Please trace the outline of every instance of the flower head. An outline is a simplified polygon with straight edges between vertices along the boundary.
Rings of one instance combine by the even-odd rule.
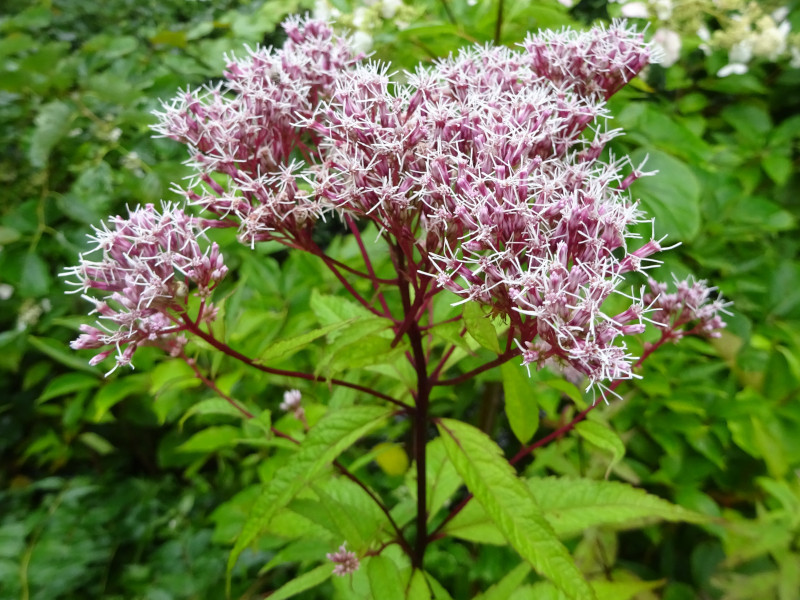
[[[359,569],[360,564],[356,554],[346,549],[346,541],[339,548],[337,552],[326,554],[326,557],[336,565],[333,570],[333,574],[340,576],[344,576],[352,573]]]
[[[209,320],[215,316],[214,308],[205,300],[228,271],[216,243],[202,248],[198,238],[199,232],[194,219],[173,205],[165,204],[160,212],[151,204],[129,211],[129,218],[114,217],[90,236],[97,246],[81,256],[80,264],[67,270],[63,275],[75,278],[69,283],[95,306],[93,312],[99,314],[98,327],[82,325],[82,334],[70,344],[75,349],[104,349],[89,362],[96,365],[116,351],[116,366],[129,365],[136,349],[143,345],[160,345],[173,354],[180,353],[187,340],[180,333],[184,327],[179,315],[185,314],[190,287],[204,300],[202,318]],[[99,254],[94,260],[88,256]]]

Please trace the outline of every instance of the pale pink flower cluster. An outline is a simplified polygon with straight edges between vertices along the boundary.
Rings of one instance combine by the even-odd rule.
[[[237,227],[243,244],[273,239],[292,247],[316,251],[311,235],[315,222],[331,212],[372,221],[406,255],[411,279],[431,277],[420,286],[435,285],[485,305],[511,323],[525,365],[557,362],[588,378],[590,385],[632,377],[632,362],[622,338],[643,331],[648,301],[632,296],[629,308],[612,316],[603,311],[607,299],[618,290],[627,273],[655,266],[661,240],[636,241],[629,226],[645,221],[627,189],[643,172],[626,159],[602,158],[607,142],[621,132],[607,129],[605,101],[650,61],[652,51],[641,35],[621,23],[580,33],[566,31],[529,36],[519,52],[503,47],[474,47],[407,76],[398,84],[384,65],[365,62],[324,23],[292,18],[284,26],[290,39],[281,50],[259,49],[227,66],[226,84],[200,93],[184,94],[162,112],[158,132],[188,144],[197,178],[184,192],[190,202],[206,210],[205,227]]]
[[[202,248],[198,240],[199,231],[194,219],[175,206],[166,204],[160,213],[151,203],[129,213],[129,218],[113,217],[90,237],[97,246],[82,256],[80,264],[67,270],[63,275],[75,278],[69,282],[95,306],[93,312],[99,315],[98,326],[81,325],[82,334],[70,344],[73,349],[104,349],[90,360],[90,364],[97,364],[116,351],[116,366],[129,365],[136,349],[143,345],[159,345],[174,355],[179,354],[187,340],[180,332],[184,329],[179,316],[186,311],[190,288],[203,299],[200,318],[211,321],[217,312],[206,299],[228,270],[215,242]],[[99,257],[93,259],[86,256],[98,253]],[[95,295],[87,294],[94,289]]]
[[[347,550],[345,541],[339,548],[337,552],[326,554],[326,557],[335,564],[332,574],[339,576],[344,576],[353,573],[359,569],[360,563],[355,553]]]
[[[721,297],[712,299],[712,295],[716,288],[709,287],[704,280],[695,281],[691,278],[675,282],[676,292],[668,293],[668,285],[650,278],[648,282],[651,291],[643,295],[643,300],[648,304],[654,321],[660,321],[673,340],[677,341],[686,335],[697,335],[714,338],[721,336],[720,330],[726,326],[719,313],[730,314],[725,308],[731,303],[723,301]]]

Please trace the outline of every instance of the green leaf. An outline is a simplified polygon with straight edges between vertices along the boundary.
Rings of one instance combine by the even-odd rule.
[[[267,363],[276,361],[302,349],[312,342],[333,332],[351,324],[357,319],[347,319],[319,328],[313,330],[292,338],[278,341],[270,345],[256,360],[261,363]]]
[[[19,283],[20,291],[21,295],[27,297],[34,297],[46,295],[52,284],[49,270],[45,261],[36,252],[27,252],[24,257],[22,263],[22,270]]]
[[[88,362],[77,356],[67,349],[68,347],[61,342],[52,338],[43,337],[29,336],[27,339],[29,343],[41,352],[56,361],[75,370],[79,370],[95,374],[99,374],[99,370],[89,365]]]
[[[431,591],[425,577],[424,572],[418,569],[415,569],[412,574],[406,590],[405,596],[406,600],[432,600]]]
[[[653,521],[661,520],[700,523],[707,520],[706,516],[688,510],[622,482],[601,481],[582,479],[548,477],[529,479],[528,486],[539,505],[545,517],[559,537],[569,537],[580,534],[588,528],[603,525],[613,525],[625,529],[634,528]]]
[[[500,347],[498,340],[498,335],[491,321],[483,312],[479,304],[475,302],[468,302],[464,304],[463,315],[464,323],[468,332],[481,346],[498,354],[502,353]]]
[[[505,600],[511,597],[512,593],[524,582],[531,570],[530,566],[527,562],[522,562],[504,576],[500,581],[493,585],[483,593],[477,596],[472,600]]]
[[[762,166],[767,174],[778,186],[782,186],[787,182],[793,171],[793,164],[791,158],[786,155],[778,153],[768,153],[762,160]]]
[[[177,452],[207,453],[211,453],[223,448],[234,446],[236,442],[242,435],[240,428],[228,425],[214,426],[202,430],[195,434],[177,448]]]
[[[0,226],[0,246],[11,244],[19,239],[21,235],[18,231],[10,227]]]
[[[515,364],[505,363],[501,367],[505,400],[505,411],[514,434],[522,444],[527,444],[538,428],[539,422],[539,407],[535,397],[534,387],[529,377],[527,377],[524,369]]]
[[[370,317],[374,315],[364,307],[344,298],[331,295],[323,295],[315,289],[311,292],[310,306],[321,325],[329,325],[341,322],[350,319],[361,317]]]
[[[78,439],[87,446],[96,452],[101,455],[106,455],[114,451],[115,447],[103,437],[93,432],[84,432],[78,436]]]
[[[32,165],[37,168],[43,168],[46,164],[52,149],[69,130],[71,126],[72,110],[68,105],[60,101],[52,101],[42,106],[34,121],[34,130],[32,135],[28,152],[28,157]]]
[[[147,392],[148,384],[150,380],[149,375],[145,374],[144,375],[136,374],[123,376],[106,383],[94,396],[91,403],[94,410],[90,417],[93,422],[100,422],[111,408],[126,398],[134,394]]]
[[[625,454],[625,448],[623,443],[619,436],[607,426],[593,421],[582,421],[575,426],[575,431],[584,439],[601,449],[610,453],[612,458],[606,473],[606,479],[610,473],[613,466],[621,460]]]
[[[186,420],[192,416],[197,415],[205,415],[210,414],[231,416],[241,419],[245,417],[242,412],[230,403],[222,398],[211,398],[202,401],[194,405],[188,409],[179,422],[179,427],[182,427]]]
[[[655,228],[658,235],[668,234],[670,241],[682,240],[689,241],[697,235],[701,224],[699,203],[700,197],[700,184],[691,169],[683,162],[659,150],[640,148],[631,155],[632,163],[637,166],[647,159],[644,169],[648,171],[658,170],[657,174],[639,179],[630,186],[634,198],[640,198],[648,215],[655,218]]]
[[[51,399],[55,398],[83,390],[90,389],[99,385],[100,381],[97,376],[90,375],[85,373],[69,373],[58,376],[50,381],[43,392],[37,400],[37,404],[41,404]]]
[[[652,581],[613,581],[598,580],[590,582],[596,594],[597,600],[630,600],[642,593],[655,589],[664,585],[664,580]],[[565,600],[566,597],[548,582],[540,582],[533,586],[530,597],[539,600]]]
[[[269,595],[269,600],[285,600],[319,585],[328,579],[332,575],[333,569],[332,564],[323,564],[312,570],[294,578],[277,590]]]
[[[227,570],[229,578],[236,561],[243,550],[254,541],[269,524],[276,511],[285,506],[307,483],[311,481],[342,452],[362,437],[380,425],[393,413],[393,409],[373,406],[356,406],[329,411],[311,429],[301,445],[298,453],[286,464],[277,471],[271,481],[267,483],[254,505],[250,515],[241,532],[229,557]]]
[[[403,595],[404,583],[396,563],[387,557],[379,556],[370,557],[367,567],[367,571],[373,598],[384,600],[403,600]]]
[[[551,580],[570,598],[585,600],[596,598],[594,593],[575,564],[567,549],[563,546],[546,520],[529,489],[516,475],[513,469],[502,456],[502,451],[491,439],[478,429],[456,420],[442,419],[438,426],[451,460],[477,501],[481,504],[514,549],[533,566],[537,572]]]

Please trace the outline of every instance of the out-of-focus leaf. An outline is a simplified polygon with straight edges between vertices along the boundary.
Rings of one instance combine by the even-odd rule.
[[[29,160],[34,167],[43,168],[46,164],[52,149],[70,129],[73,114],[70,106],[63,102],[56,100],[43,105],[35,119],[35,126],[31,140],[28,155]]]

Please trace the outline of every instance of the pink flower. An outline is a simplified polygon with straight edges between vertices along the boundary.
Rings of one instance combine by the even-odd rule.
[[[80,264],[67,270],[63,275],[77,278],[69,283],[95,306],[93,312],[99,314],[98,327],[82,325],[82,334],[70,344],[73,349],[104,349],[89,362],[96,365],[116,351],[116,366],[129,365],[136,349],[142,345],[160,345],[173,355],[179,354],[187,340],[180,332],[184,329],[180,316],[187,310],[187,297],[191,286],[204,301],[199,318],[210,320],[216,315],[213,306],[205,300],[228,271],[215,242],[203,250],[198,240],[198,230],[193,218],[168,203],[160,213],[151,204],[129,212],[129,218],[115,217],[89,237],[97,244],[95,248],[82,255]],[[98,260],[90,260],[87,255],[100,253]],[[95,290],[95,295],[88,295],[89,290]]]
[[[360,563],[355,553],[346,550],[346,541],[339,548],[337,552],[326,554],[326,557],[335,564],[333,571],[334,574],[338,576],[344,576],[352,573],[359,569]]]

